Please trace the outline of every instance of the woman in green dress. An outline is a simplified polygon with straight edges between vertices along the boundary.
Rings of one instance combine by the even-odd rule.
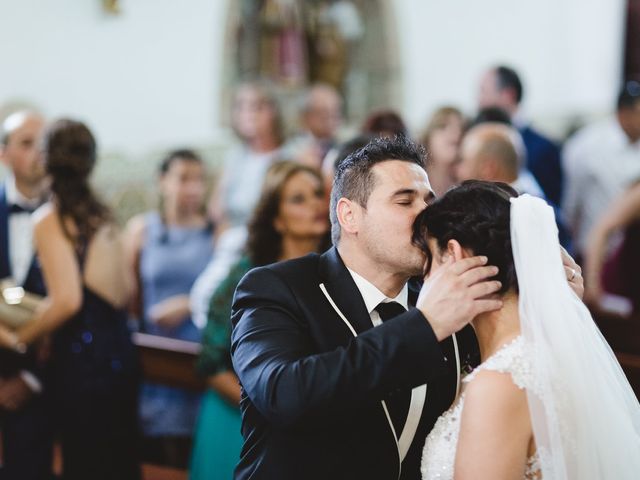
[[[267,173],[259,201],[248,227],[249,234],[244,256],[231,268],[227,277],[218,287],[211,298],[207,325],[203,333],[202,350],[196,365],[199,374],[206,377],[208,388],[203,398],[195,435],[190,476],[191,480],[228,480],[233,478],[233,471],[238,461],[243,440],[240,431],[241,418],[238,406],[240,399],[240,387],[232,366],[230,353],[231,311],[233,296],[236,286],[244,275],[252,268],[321,251],[327,246],[328,228],[328,206],[325,200],[322,177],[317,170],[292,162],[281,162],[273,165]]]

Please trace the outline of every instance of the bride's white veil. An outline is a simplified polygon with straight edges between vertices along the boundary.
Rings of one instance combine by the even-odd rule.
[[[527,392],[532,424],[544,480],[635,480],[640,478],[640,405],[611,349],[596,326],[588,310],[568,285],[564,271],[553,210],[541,199],[525,195],[511,199],[511,235],[513,254],[519,287],[519,309],[522,333],[527,351],[532,361],[533,385]]]

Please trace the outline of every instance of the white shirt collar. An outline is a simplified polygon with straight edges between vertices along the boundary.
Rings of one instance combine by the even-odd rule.
[[[394,298],[389,298],[370,282],[352,270],[347,268],[363,298],[368,313],[371,314],[381,302],[390,302],[394,301],[398,303],[408,310],[408,285],[405,284],[399,294]]]
[[[18,205],[24,207],[28,209],[35,209],[42,204],[42,199],[39,197],[34,199],[30,199],[21,194],[16,187],[15,178],[13,175],[7,177],[5,184],[6,186],[6,201],[8,205]]]
[[[526,128],[528,126],[529,122],[526,121],[526,118],[521,109],[518,109],[511,117],[511,122],[513,126],[514,127],[519,130]]]

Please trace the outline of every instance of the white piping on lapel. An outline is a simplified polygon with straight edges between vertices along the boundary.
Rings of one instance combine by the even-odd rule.
[[[355,338],[357,336],[357,332],[343,314],[332,299],[323,283],[318,285],[321,290],[333,308],[338,314],[343,321],[347,326]]]
[[[454,345],[454,349],[456,360],[456,372],[457,378],[456,376],[457,381],[456,386],[456,393],[454,401],[458,398],[460,392],[461,386],[461,365],[459,353],[459,349],[456,335],[455,332],[452,336]]]
[[[402,461],[407,452],[405,451],[403,455],[400,449],[400,446],[398,442],[398,437],[396,433],[384,399],[381,403],[388,423],[394,438],[397,448],[399,462],[398,467],[398,479],[400,478],[402,469]],[[334,302],[323,283],[320,283],[319,287],[329,302],[332,307],[347,326],[354,337],[357,337],[357,332]],[[413,402],[413,390],[412,392],[412,404]]]
[[[425,384],[412,389],[410,405],[406,421],[401,434],[398,444],[401,457],[404,460],[410,448],[419,424],[426,399],[427,385]]]

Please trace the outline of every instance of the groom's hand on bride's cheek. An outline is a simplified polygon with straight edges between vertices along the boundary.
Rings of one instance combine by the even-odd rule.
[[[569,285],[579,298],[583,300],[584,294],[584,279],[582,275],[582,269],[574,260],[565,249],[561,246],[561,255],[566,277],[568,281]]]
[[[498,273],[497,266],[486,266],[487,258],[477,256],[454,261],[452,256],[435,271],[426,278],[420,293],[416,306],[426,318],[440,341],[461,329],[480,313],[496,310],[502,308],[502,302],[495,294],[501,287],[501,283],[490,279]]]

